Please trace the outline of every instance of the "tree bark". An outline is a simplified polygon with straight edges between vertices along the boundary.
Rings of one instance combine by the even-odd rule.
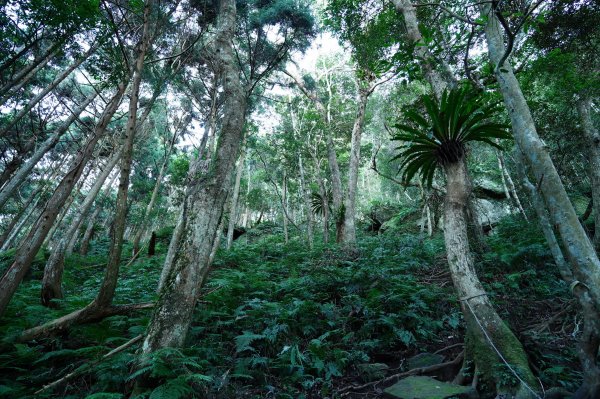
[[[139,229],[134,237],[133,244],[133,257],[140,251],[140,242],[148,226],[148,222],[157,200],[160,190],[163,178],[169,164],[170,155],[175,144],[178,133],[176,130],[173,136],[168,149],[165,155],[165,158],[162,165],[156,180],[150,200],[147,206]]]
[[[102,207],[98,204],[96,208],[90,217],[86,229],[82,238],[79,250],[79,254],[86,256],[89,250],[89,244],[93,235],[94,231],[94,227],[95,221],[100,213]]]
[[[18,249],[13,263],[6,271],[0,280],[0,315],[2,315],[18,286],[31,265],[34,258],[55,221],[57,216],[83,171],[88,161],[91,157],[96,144],[100,138],[104,136],[107,126],[117,109],[126,87],[126,83],[122,81],[110,102],[87,142],[75,157],[68,172],[61,181],[51,197],[26,238]]]
[[[580,122],[584,135],[589,158],[588,171],[592,193],[592,200],[594,215],[594,244],[597,251],[600,250],[600,134],[594,127],[590,113],[591,105],[591,100],[589,96],[582,94],[577,102],[577,109]]]
[[[306,211],[307,219],[307,236],[310,249],[313,249],[314,243],[314,220],[313,213],[311,205],[310,195],[306,187],[305,174],[303,166],[302,156],[299,153],[298,157],[300,176],[300,185],[302,196],[304,203]]]
[[[512,123],[513,134],[518,147],[525,156],[529,167],[535,178],[535,183],[540,189],[553,223],[557,227],[568,259],[573,268],[575,277],[588,287],[597,309],[600,309],[600,262],[593,246],[580,223],[574,208],[570,201],[559,175],[553,163],[546,145],[539,137],[528,105],[508,59],[502,66],[497,66],[505,54],[504,37],[500,24],[489,3],[480,5],[481,14],[488,17],[485,29],[490,60],[496,66],[495,71],[496,78]]]
[[[83,102],[57,129],[57,130],[40,145],[33,154],[19,169],[7,184],[0,190],[0,209],[3,207],[13,194],[27,178],[33,169],[44,156],[49,151],[56,146],[62,136],[68,131],[69,127],[73,124],[92,101],[96,98],[97,94],[95,92]]]
[[[588,291],[580,284],[576,280],[564,256],[551,224],[549,215],[542,197],[536,188],[529,180],[525,165],[524,155],[517,149],[517,165],[521,180],[531,199],[541,228],[554,260],[557,266],[562,279],[570,286],[582,309],[584,324],[583,332],[579,340],[578,356],[582,367],[585,383],[580,388],[583,394],[582,398],[592,399],[597,392],[597,387],[600,380],[600,368],[597,363],[596,359],[600,344],[600,338],[598,334],[600,330],[600,318]]]
[[[424,41],[419,29],[419,22],[416,13],[416,9],[410,0],[393,0],[394,7],[403,15],[407,32],[407,36],[414,48],[414,52],[416,56],[420,61],[421,68],[425,77],[432,87],[436,98],[440,99],[444,90],[449,86],[453,86],[457,83],[452,75],[446,74],[446,77],[435,68],[438,62],[433,55]]]
[[[11,129],[49,93],[53,90],[77,68],[95,52],[98,48],[100,43],[96,42],[88,51],[74,62],[65,70],[57,75],[54,80],[29,101],[27,105],[20,110],[16,114],[5,127],[0,130],[0,137],[3,137],[10,132]]]
[[[11,220],[4,230],[4,231],[0,237],[0,247],[2,247],[17,224],[22,217],[25,213],[33,201],[43,189],[43,186],[39,186],[35,191],[31,193],[27,201],[22,205],[17,213]]]
[[[514,395],[518,398],[527,398],[534,397],[528,388],[537,387],[537,383],[528,365],[527,357],[521,344],[512,332],[495,311],[475,271],[473,259],[470,252],[467,230],[467,219],[466,212],[471,190],[471,185],[465,161],[460,161],[445,165],[447,182],[444,212],[444,235],[447,254],[452,279],[460,301],[467,328],[466,350],[471,354],[481,378],[499,394],[507,394]],[[492,346],[492,343],[523,381],[515,384],[511,383],[511,379],[504,378],[496,369],[497,364],[503,362]]]
[[[50,47],[47,50],[43,55],[37,58],[28,66],[23,69],[10,81],[0,88],[0,106],[4,105],[12,96],[15,93],[19,90],[42,68],[59,53],[62,41],[54,44]]]
[[[283,216],[283,223],[284,241],[286,245],[289,241],[288,222],[287,197],[287,173],[284,167],[283,173],[282,192],[281,205],[283,209],[282,218]]]
[[[128,110],[128,118],[125,130],[125,136],[121,156],[119,186],[116,200],[113,230],[105,275],[96,298],[93,303],[100,308],[109,307],[112,303],[117,283],[123,242],[123,235],[126,223],[128,193],[133,152],[133,147],[136,131],[138,105],[139,101],[139,94],[145,57],[150,45],[151,38],[150,25],[150,14],[153,4],[153,0],[146,0],[144,8],[142,33],[133,70],[132,86]]]
[[[358,178],[360,163],[360,154],[361,140],[365,117],[366,108],[369,96],[373,87],[362,87],[364,82],[357,82],[358,90],[358,108],[353,127],[351,139],[350,159],[348,175],[348,184],[345,201],[344,222],[344,234],[342,240],[345,245],[351,248],[355,248],[356,244],[356,228],[355,224],[356,204],[356,195]]]
[[[57,245],[53,248],[50,256],[45,266],[41,290],[41,303],[45,306],[50,306],[52,299],[58,299],[63,298],[62,283],[62,277],[64,270],[65,257],[67,254],[67,247],[69,243],[76,234],[81,224],[87,215],[93,204],[104,183],[116,165],[121,155],[120,151],[117,151],[108,162],[99,175],[91,188],[82,204],[75,209],[75,214],[68,229],[62,236]]]
[[[241,153],[238,160],[238,164],[236,170],[236,174],[232,197],[230,206],[229,219],[227,234],[227,250],[231,249],[233,241],[233,235],[235,227],[235,222],[237,218],[237,214],[239,194],[240,189],[241,177],[244,168],[245,154],[245,141],[242,145]]]
[[[128,118],[125,130],[125,134],[121,157],[119,187],[117,195],[113,227],[113,231],[106,270],[96,298],[84,308],[35,328],[24,332],[21,337],[22,340],[30,340],[42,335],[67,328],[74,324],[79,324],[101,319],[111,314],[112,310],[119,308],[112,303],[118,280],[119,267],[127,212],[127,198],[132,159],[133,146],[136,130],[137,114],[139,98],[139,92],[145,56],[149,48],[151,39],[150,32],[150,17],[153,0],[147,0],[144,6],[142,35],[137,47],[137,53],[132,72],[132,83],[128,111]]]
[[[161,292],[158,302],[150,322],[142,348],[142,355],[147,355],[161,348],[168,347],[178,347],[183,345],[191,320],[200,288],[208,271],[208,263],[232,177],[231,172],[234,166],[242,139],[246,108],[246,94],[240,81],[238,64],[232,45],[236,24],[236,4],[234,0],[220,0],[215,41],[216,58],[220,67],[223,84],[224,110],[221,133],[216,154],[206,171],[198,170],[188,184],[188,188],[183,206],[184,225],[182,238],[172,267]]]

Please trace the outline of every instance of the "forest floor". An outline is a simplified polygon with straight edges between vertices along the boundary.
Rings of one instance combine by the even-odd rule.
[[[47,252],[39,254],[35,264],[0,321],[0,398],[58,397],[63,398],[113,399],[126,397],[138,372],[150,373],[158,384],[149,398],[317,398],[336,397],[377,398],[390,382],[376,382],[408,369],[413,355],[438,352],[446,362],[460,354],[464,333],[461,313],[450,280],[441,237],[426,238],[413,228],[391,229],[380,235],[361,234],[358,254],[348,255],[333,245],[318,245],[307,251],[304,238],[294,237],[285,245],[278,226],[263,224],[241,237],[230,251],[220,251],[203,291],[185,349],[158,352],[147,367],[133,374],[135,354],[140,341],[109,357],[103,356],[144,332],[152,310],[142,310],[132,316],[114,316],[97,323],[74,327],[61,335],[26,343],[15,343],[14,339],[24,330],[87,305],[94,297],[103,275],[108,243],[98,239],[87,257],[75,255],[67,259],[64,300],[56,302],[56,309],[48,309],[39,304],[41,277]],[[524,344],[534,370],[545,388],[560,386],[572,391],[579,385],[581,377],[575,351],[580,321],[566,286],[560,279],[540,233],[533,227],[508,217],[488,239],[490,250],[478,257],[477,269],[496,307]],[[158,255],[150,258],[144,255],[126,267],[131,249],[126,248],[115,304],[129,304],[153,301],[169,235],[166,230],[159,235]],[[73,375],[57,386],[36,395],[35,391],[75,371]],[[0,254],[0,272],[9,264],[12,253]],[[363,389],[350,389],[363,384]]]

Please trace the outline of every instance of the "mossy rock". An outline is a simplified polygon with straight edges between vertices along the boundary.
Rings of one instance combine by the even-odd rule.
[[[443,399],[458,398],[460,399],[472,397],[472,389],[469,387],[457,385],[439,381],[429,377],[423,376],[412,376],[401,380],[390,387],[384,390],[384,392],[387,398],[402,399]]]

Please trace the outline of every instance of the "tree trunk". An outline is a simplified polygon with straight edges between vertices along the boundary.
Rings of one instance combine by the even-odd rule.
[[[151,257],[155,255],[156,247],[156,241],[157,237],[156,236],[156,232],[152,231],[151,236],[148,246],[148,257]]]
[[[151,41],[150,30],[150,16],[153,0],[146,0],[144,8],[143,21],[143,29],[134,66],[128,113],[128,118],[125,130],[125,135],[121,158],[119,185],[115,207],[113,230],[105,275],[96,298],[93,303],[98,307],[102,308],[109,307],[112,303],[117,283],[123,242],[123,238],[127,217],[127,202],[133,152],[133,147],[136,131],[137,115],[139,99],[139,94],[145,57]]]
[[[600,339],[598,335],[600,318],[592,300],[587,290],[577,283],[567,262],[564,257],[561,247],[554,233],[546,207],[536,187],[530,181],[525,166],[524,156],[517,149],[517,165],[523,185],[529,194],[536,212],[540,226],[555,262],[564,281],[570,286],[582,309],[584,320],[583,333],[579,340],[578,356],[582,367],[585,383],[581,386],[582,398],[592,399],[597,392],[597,384],[600,379],[600,368],[597,363],[596,358],[600,345]],[[580,396],[575,395],[578,399]]]
[[[22,165],[12,178],[0,192],[0,209],[3,207],[13,194],[27,178],[33,169],[46,153],[56,146],[60,139],[68,130],[71,125],[78,119],[80,115],[95,98],[98,94],[94,93],[89,97],[57,128],[56,132],[52,135],[37,148],[33,155]]]
[[[57,216],[83,171],[88,161],[91,157],[96,144],[101,137],[105,134],[107,126],[117,109],[126,87],[126,83],[122,82],[110,102],[87,142],[76,156],[69,171],[63,178],[47,203],[42,213],[17,251],[13,264],[8,268],[0,280],[0,315],[3,314],[9,302],[25,274],[29,269],[34,258],[55,221]]]
[[[190,181],[183,207],[184,225],[182,237],[173,265],[162,291],[150,322],[142,348],[142,354],[147,355],[161,348],[182,346],[190,324],[200,288],[208,271],[208,263],[232,177],[231,172],[234,166],[242,139],[246,108],[246,95],[240,81],[238,64],[232,45],[236,22],[236,5],[234,0],[220,0],[215,41],[216,55],[222,73],[224,106],[224,115],[222,119],[222,127],[216,155],[206,171],[198,171]]]
[[[148,226],[148,222],[150,219],[151,214],[154,209],[162,183],[163,178],[169,164],[169,159],[177,138],[179,132],[177,127],[177,129],[174,133],[167,151],[162,165],[156,180],[150,200],[146,208],[140,227],[134,236],[133,245],[133,256],[136,256],[140,249],[140,242]],[[140,126],[145,121],[146,113],[143,120],[140,120]],[[184,124],[182,131],[186,129],[187,124]],[[149,106],[148,111],[150,110],[151,106]],[[154,100],[157,99],[153,97]]]
[[[371,87],[365,88],[361,87],[363,82],[359,81],[357,85],[359,93],[358,96],[358,108],[353,127],[351,140],[350,161],[348,175],[348,184],[345,201],[344,224],[342,241],[347,247],[354,248],[356,245],[356,228],[355,224],[356,202],[356,195],[360,161],[360,155],[361,139],[365,117],[365,113],[369,95],[371,91]]]
[[[22,217],[25,213],[33,201],[43,189],[43,186],[39,186],[35,191],[31,193],[27,201],[22,205],[20,209],[17,213],[11,220],[4,230],[4,231],[0,237],[0,247],[2,247],[17,224]]]
[[[87,52],[74,62],[65,70],[57,75],[53,81],[28,102],[28,104],[20,110],[16,114],[5,127],[0,130],[0,137],[3,137],[26,115],[49,93],[53,90],[77,68],[95,52],[98,48],[100,44],[98,40]]]
[[[485,29],[490,59],[495,68],[495,74],[508,112],[511,119],[514,137],[518,147],[526,158],[529,167],[536,179],[535,183],[540,189],[553,223],[557,227],[568,259],[574,270],[574,276],[588,288],[596,309],[600,309],[600,262],[593,246],[580,222],[551,159],[548,150],[543,142],[539,137],[529,108],[508,60],[502,66],[498,65],[504,55],[505,50],[504,39],[500,24],[490,5],[487,3],[480,5],[481,13],[488,17]],[[600,385],[600,381],[592,382],[591,390],[597,390]]]
[[[41,56],[37,58],[28,66],[23,69],[10,81],[0,88],[0,106],[5,105],[6,102],[31,79],[42,68],[60,52],[62,41],[54,44]]]
[[[283,171],[282,195],[281,203],[283,210],[282,216],[283,218],[283,223],[284,241],[286,245],[289,240],[288,225],[288,221],[287,198],[287,174],[285,168]]]
[[[307,236],[310,249],[313,249],[314,243],[314,220],[313,213],[311,205],[310,195],[306,187],[305,174],[303,166],[302,157],[299,153],[298,159],[299,163],[300,177],[300,185],[302,197],[304,201],[306,211],[307,219]]]
[[[582,95],[577,104],[577,109],[580,122],[584,135],[589,158],[588,171],[592,193],[592,200],[594,215],[594,243],[596,250],[600,250],[600,134],[594,127],[590,113],[591,105],[591,100],[587,95]]]
[[[510,199],[511,197],[515,204],[515,205],[526,221],[528,219],[527,215],[522,205],[519,197],[514,183],[507,168],[503,153],[498,150],[497,155],[500,170],[502,174],[503,178],[506,182],[507,187]]]
[[[457,83],[452,75],[446,74],[447,76],[442,75],[435,67],[439,63],[429,49],[422,36],[419,29],[419,22],[416,13],[416,9],[410,0],[393,0],[395,8],[403,15],[408,38],[414,47],[414,51],[416,58],[420,60],[421,68],[425,77],[432,87],[436,98],[440,99],[444,90],[449,86],[453,86]]]
[[[495,311],[475,271],[474,264],[470,251],[467,233],[467,220],[466,211],[471,190],[471,186],[465,162],[460,161],[445,165],[447,188],[444,212],[444,235],[447,254],[452,279],[460,301],[467,328],[466,350],[471,354],[482,379],[498,394],[507,394],[514,395],[518,398],[527,398],[534,397],[535,393],[530,391],[537,383],[528,365],[527,357],[521,344],[512,332]],[[494,346],[522,381],[512,384],[513,378],[506,378],[503,373],[513,373],[509,370],[498,372],[497,363],[504,363],[494,348]]]
[[[90,217],[86,229],[82,238],[79,250],[79,254],[84,256],[88,254],[89,248],[89,244],[93,235],[94,231],[94,227],[95,221],[100,213],[101,209],[99,203],[96,208]]]
[[[128,110],[128,118],[126,126],[121,158],[119,187],[114,214],[113,231],[106,270],[98,293],[95,299],[84,308],[24,332],[21,336],[21,340],[30,340],[42,335],[65,329],[74,324],[79,324],[101,319],[113,313],[111,312],[118,307],[111,305],[117,284],[126,218],[127,208],[127,198],[132,159],[133,145],[135,137],[140,86],[145,57],[151,41],[150,30],[150,13],[153,1],[147,0],[144,7],[142,35],[137,47],[137,53],[133,70],[132,85]]]
[[[53,250],[45,266],[41,290],[41,301],[43,306],[50,306],[52,299],[56,299],[63,298],[62,283],[62,277],[64,270],[65,257],[67,254],[67,247],[69,243],[76,234],[80,226],[87,215],[93,204],[104,183],[116,165],[121,155],[121,151],[117,151],[112,157],[100,173],[83,202],[75,211],[76,212],[67,231],[62,236],[58,243]]]
[[[245,143],[246,142],[242,143],[242,147],[237,166],[236,171],[236,176],[234,185],[233,194],[231,200],[229,216],[229,220],[227,234],[227,250],[231,249],[233,241],[233,235],[235,227],[235,223],[237,218],[237,213],[239,194],[241,180],[241,176],[244,168],[245,154]]]
[[[162,290],[168,276],[169,276],[174,265],[175,257],[178,251],[179,242],[181,241],[185,223],[184,220],[185,215],[183,211],[184,208],[182,204],[179,214],[176,225],[173,232],[163,267],[162,269],[157,288],[159,294]],[[194,175],[192,173],[188,175],[188,179]],[[190,172],[194,169],[192,165],[190,168]]]

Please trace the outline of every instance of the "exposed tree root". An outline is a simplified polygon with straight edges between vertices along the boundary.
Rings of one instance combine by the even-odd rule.
[[[462,351],[456,358],[448,362],[441,363],[430,366],[412,369],[405,372],[397,373],[380,380],[360,385],[353,385],[337,391],[341,396],[346,396],[353,392],[361,391],[363,389],[378,385],[396,381],[401,378],[410,376],[430,373],[442,370],[448,368],[457,367],[461,365],[464,357],[464,351]]]
[[[154,306],[154,302],[125,305],[113,305],[104,307],[93,302],[85,307],[39,326],[26,330],[17,338],[18,342],[27,342],[41,337],[59,333],[66,330],[76,324],[84,324],[98,321],[110,316],[119,315],[125,315],[140,310],[151,308]]]
[[[76,369],[72,372],[57,380],[51,383],[46,385],[41,389],[35,392],[36,395],[55,388],[60,385],[66,382],[71,380],[87,370],[91,367],[98,364],[104,360],[124,350],[138,342],[143,338],[143,334],[140,334],[122,345],[112,350],[106,354],[96,361],[90,363],[86,363]]]

